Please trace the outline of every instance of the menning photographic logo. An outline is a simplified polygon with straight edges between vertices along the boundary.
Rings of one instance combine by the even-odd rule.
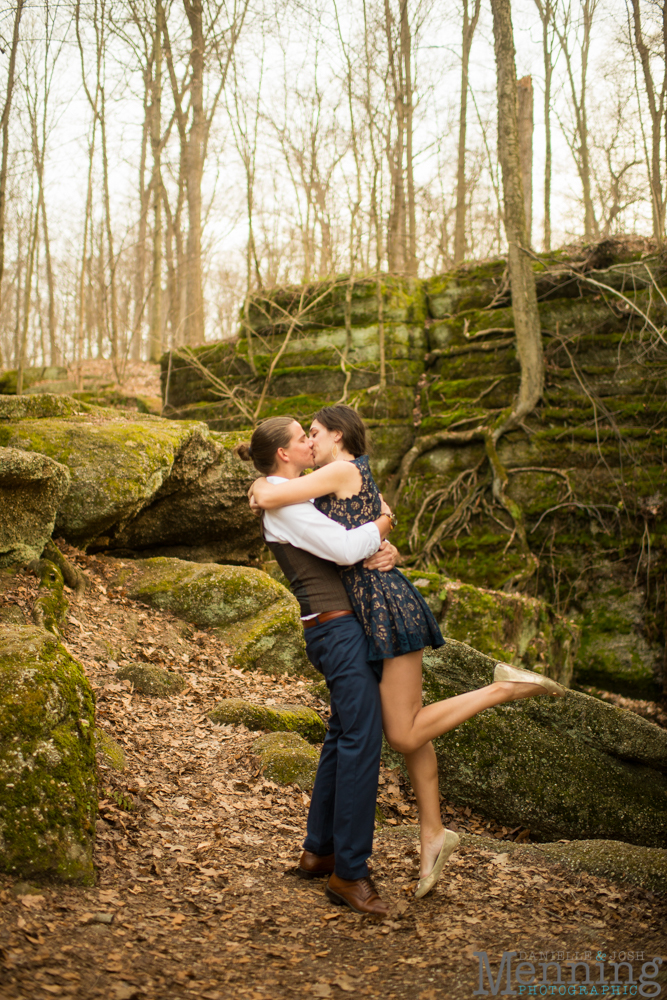
[[[512,951],[502,952],[500,967],[494,978],[486,951],[472,952],[479,964],[479,985],[472,995],[531,996],[628,996],[659,997],[662,991],[661,985],[656,981],[663,960],[659,956],[645,962],[643,952],[622,952],[613,956],[620,961],[609,961],[605,952],[586,952],[571,958],[563,952],[548,953],[544,952],[533,953]]]

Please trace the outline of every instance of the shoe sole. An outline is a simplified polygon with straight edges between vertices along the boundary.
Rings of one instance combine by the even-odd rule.
[[[330,902],[339,906],[346,906],[356,913],[361,915],[365,915],[383,917],[388,916],[388,914],[375,914],[370,911],[361,910],[352,905],[347,899],[331,890],[328,885],[325,889],[325,893]]]
[[[313,879],[329,877],[333,873],[332,871],[312,872],[305,870],[300,867],[298,867],[296,872],[299,877],[305,880],[313,880]]]

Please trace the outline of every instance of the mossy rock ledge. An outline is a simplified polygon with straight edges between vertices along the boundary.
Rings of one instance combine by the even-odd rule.
[[[295,732],[301,735],[310,743],[322,743],[326,734],[326,728],[317,712],[307,706],[297,705],[257,705],[241,699],[226,699],[217,703],[209,713],[209,717],[215,724],[242,724],[251,730],[265,730],[277,732]]]
[[[231,662],[244,669],[259,669],[267,673],[315,675],[315,671],[307,659],[298,603],[288,590],[264,572],[253,568],[193,562],[163,557],[120,563],[113,582],[115,587],[122,587],[129,597],[164,611],[168,611],[194,624],[216,628],[219,637],[232,648]]]
[[[248,562],[263,549],[258,521],[249,510],[246,493],[255,473],[232,452],[239,434],[213,436],[206,425],[198,421],[173,421],[156,416],[88,405],[68,397],[45,394],[37,397],[0,397],[0,447],[38,455],[31,464],[51,469],[63,466],[69,471],[69,488],[56,502],[55,533],[76,545],[97,551],[146,552],[150,554],[179,554],[193,557]]]
[[[253,751],[261,756],[262,770],[265,776],[278,784],[288,785],[295,784],[304,790],[313,789],[320,753],[297,733],[273,732],[260,737],[253,743]]]
[[[40,556],[54,528],[58,507],[68,492],[70,483],[70,474],[65,466],[43,454],[31,454],[16,448],[0,447],[0,550],[0,566],[24,565]]]
[[[4,626],[0,635],[0,869],[12,875],[27,878],[52,878],[60,881],[89,884],[94,882],[92,852],[97,801],[94,728],[94,696],[82,668],[50,632],[27,626]]]
[[[450,799],[508,826],[526,825],[537,839],[620,840],[649,847],[667,847],[667,732],[640,717],[583,694],[570,691],[562,699],[539,697],[488,709],[435,741],[442,790]],[[426,652],[424,659],[424,692],[428,703],[490,683],[496,661],[462,643],[450,639],[442,649]],[[384,758],[401,765],[402,758],[386,748]]]

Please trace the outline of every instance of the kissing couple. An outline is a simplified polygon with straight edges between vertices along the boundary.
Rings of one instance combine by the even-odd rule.
[[[251,507],[262,510],[263,535],[299,603],[309,660],[324,675],[331,698],[331,716],[317,771],[298,871],[303,878],[327,877],[326,893],[331,903],[349,906],[354,912],[385,916],[389,908],[372,883],[367,862],[372,852],[382,733],[392,748],[403,754],[419,810],[421,851],[420,878],[415,894],[418,899],[431,891],[460,838],[442,825],[437,763],[432,741],[489,707],[538,695],[562,695],[564,688],[539,674],[497,663],[492,684],[423,707],[422,702],[422,658],[424,646],[439,647],[445,643],[433,613],[412,583],[396,568],[398,551],[386,540],[396,521],[378,491],[370,469],[365,426],[355,409],[339,404],[322,408],[313,419],[308,437],[297,420],[286,416],[267,419],[256,428],[249,444],[238,445],[237,454],[262,474],[250,490]]]

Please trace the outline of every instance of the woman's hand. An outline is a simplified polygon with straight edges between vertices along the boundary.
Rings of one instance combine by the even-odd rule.
[[[262,507],[259,506],[253,495],[249,495],[249,501],[250,507],[253,514],[258,517],[262,516],[264,511]]]
[[[267,481],[266,477],[260,477],[252,484],[248,495],[253,497],[257,506],[264,509],[266,505],[265,501],[270,493],[275,487]]]

